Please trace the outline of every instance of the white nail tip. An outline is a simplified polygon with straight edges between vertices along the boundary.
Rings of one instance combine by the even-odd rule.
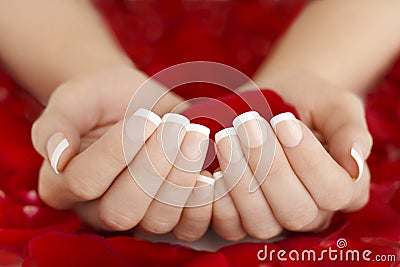
[[[186,131],[193,131],[201,133],[207,136],[207,138],[210,134],[210,130],[209,128],[205,126],[200,124],[196,124],[190,123],[191,124],[186,124],[185,127]]]
[[[364,160],[363,158],[357,150],[353,147],[351,149],[351,155],[354,159],[356,162],[358,166],[358,176],[355,181],[359,180],[361,177],[363,172],[364,166]]]
[[[222,171],[217,171],[219,172],[215,172],[213,175],[213,176],[215,180],[220,179],[223,175]]]
[[[174,122],[180,124],[184,126],[190,123],[189,119],[182,115],[174,113],[168,113],[163,116],[161,121],[164,122]]]
[[[143,108],[141,108],[137,110],[133,115],[142,117],[147,119],[151,121],[157,126],[161,123],[161,119],[158,115],[151,111]]]
[[[230,128],[225,128],[221,130],[215,134],[215,142],[217,143],[222,139],[227,136],[236,135],[237,135],[237,134],[234,128],[232,127],[228,127]]]
[[[234,127],[235,128],[239,127],[242,124],[248,121],[253,120],[257,120],[261,119],[261,117],[258,112],[254,111],[251,111],[243,113],[235,118],[232,123]]]
[[[61,155],[64,151],[69,145],[69,143],[67,139],[65,137],[56,147],[54,150],[53,154],[52,154],[50,162],[53,169],[58,175],[59,173],[59,172],[57,168],[58,162],[61,156]]]
[[[213,178],[202,175],[199,175],[197,179],[197,181],[206,183],[211,185],[215,183],[215,179],[213,179]]]
[[[284,112],[286,113],[282,113],[275,116],[270,120],[270,123],[273,128],[280,122],[288,120],[297,120],[295,116],[290,112]]]

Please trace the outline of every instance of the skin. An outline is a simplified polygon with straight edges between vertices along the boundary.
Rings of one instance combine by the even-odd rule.
[[[160,232],[172,229],[176,236],[185,240],[192,240],[200,237],[212,219],[215,231],[228,240],[238,240],[246,234],[261,238],[273,237],[284,228],[297,231],[312,231],[324,228],[329,222],[333,212],[338,210],[353,211],[363,206],[368,199],[369,174],[367,167],[359,183],[352,183],[349,177],[357,175],[357,166],[350,156],[350,148],[355,143],[365,159],[369,156],[372,143],[366,124],[362,101],[354,94],[364,92],[390,64],[400,47],[400,2],[396,0],[375,1],[371,0],[327,0],[311,2],[275,47],[269,59],[262,64],[253,78],[259,86],[273,88],[299,110],[304,141],[294,148],[287,148],[278,143],[278,154],[272,165],[272,172],[255,197],[246,196],[246,190],[238,190],[214,203],[211,212],[209,206],[180,210],[182,216]],[[46,0],[30,1],[0,1],[0,56],[2,65],[23,85],[47,107],[32,129],[32,142],[44,159],[39,179],[39,194],[46,203],[55,208],[73,208],[87,221],[98,227],[113,230],[127,229],[139,225],[145,230],[156,233],[161,231],[153,224],[158,221],[157,212],[150,212],[151,198],[134,207],[141,211],[125,217],[126,210],[118,204],[118,182],[125,172],[120,136],[123,116],[131,95],[147,77],[133,66],[108,31],[93,7],[86,1],[60,1]],[[57,176],[50,166],[47,145],[49,138],[56,133],[62,133],[71,144],[61,156],[58,167],[62,174]],[[169,92],[152,110],[160,116],[172,110],[183,99]],[[323,170],[327,173],[339,173],[333,177],[324,177],[327,184],[313,186],[305,180],[316,175]],[[241,207],[241,199],[263,211],[263,218],[244,213],[249,211]],[[306,155],[319,155],[317,168],[299,160]],[[328,186],[334,180],[342,181],[348,190],[344,193]],[[291,197],[305,202],[301,211],[290,206]],[[101,171],[87,167],[100,160],[105,169]],[[332,196],[340,194],[344,199],[342,205],[335,205],[337,199]],[[165,91],[157,86],[151,94],[156,97]],[[85,178],[77,184],[76,173],[85,173]],[[292,194],[284,194],[282,190],[289,183]],[[143,99],[141,107],[150,108],[152,104]],[[254,170],[250,161],[247,175],[251,176]],[[99,172],[103,175],[100,183],[95,186]],[[261,227],[256,226],[264,219],[269,223]],[[257,149],[248,155],[258,158]],[[224,148],[218,146],[219,154],[225,153]],[[316,139],[312,133],[317,133],[321,140]],[[327,147],[327,151],[322,149],[321,142]],[[168,172],[161,176],[167,180]],[[331,113],[332,109],[344,111]],[[207,177],[212,174],[203,172]],[[238,90],[247,90],[245,86]]]

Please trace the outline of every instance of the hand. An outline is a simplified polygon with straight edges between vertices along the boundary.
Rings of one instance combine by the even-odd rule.
[[[229,240],[237,240],[242,238],[247,234],[263,239],[271,237],[281,232],[283,228],[295,231],[315,231],[320,230],[328,226],[334,211],[339,210],[352,211],[360,208],[368,201],[369,173],[366,165],[358,182],[352,182],[359,174],[358,166],[351,154],[351,146],[341,152],[346,157],[345,163],[354,169],[347,170],[334,159],[315,135],[315,131],[311,132],[307,125],[299,122],[301,133],[301,142],[292,148],[282,145],[280,134],[276,135],[271,126],[264,120],[258,119],[256,124],[250,121],[243,124],[245,128],[236,122],[236,128],[225,131],[228,135],[220,134],[217,146],[219,163],[223,172],[213,173],[216,179],[215,190],[218,200],[214,202],[213,215],[213,227],[221,236]],[[232,114],[220,111],[231,107],[239,114],[245,110],[237,99],[224,97],[211,106],[212,103],[199,103],[183,113],[191,117],[199,117],[196,122],[204,124],[212,128],[212,132],[216,132],[214,128],[226,127],[233,122]],[[353,140],[360,141],[366,140],[366,154],[364,154],[358,145],[353,145],[360,156],[365,159],[369,153],[371,142],[363,114],[363,107],[355,96],[346,96],[355,101],[359,121],[352,126],[360,131],[360,135],[350,136]],[[275,114],[278,112],[293,111],[282,102],[277,101],[274,96],[263,93]],[[304,97],[305,93],[302,91],[298,100],[318,98],[319,89],[304,85],[309,91],[310,96]],[[208,117],[215,118],[210,112],[217,112],[225,115],[219,119],[219,124],[200,117],[199,112],[206,112]],[[249,195],[249,185],[254,176],[261,185],[261,189]],[[265,113],[260,106],[257,111],[263,112],[263,116],[269,120],[272,117]],[[271,139],[265,140],[256,129],[263,129],[262,133]],[[296,83],[287,77],[282,77],[282,81]],[[252,96],[246,92],[245,98],[248,103]],[[233,188],[231,192],[221,197],[228,190],[226,186]],[[282,122],[276,129],[283,127],[288,122]],[[230,142],[223,140],[225,136],[230,136]],[[232,164],[231,158],[235,158],[239,161]],[[316,105],[303,105],[309,109]],[[245,144],[254,144],[251,149]],[[335,100],[331,96],[326,102]],[[300,159],[310,159],[307,161],[299,162]],[[343,122],[347,120],[346,116],[342,116]],[[356,137],[365,134],[364,139]],[[238,147],[242,149],[231,149],[232,146]],[[259,101],[259,93],[254,94]],[[299,109],[300,115],[305,110]],[[235,171],[227,166],[234,166]],[[254,128],[247,129],[252,124]],[[320,156],[312,158],[313,154]],[[230,122],[224,121],[227,117]],[[361,158],[360,165],[364,164]],[[319,177],[325,177],[322,181]]]
[[[364,161],[369,155],[372,143],[366,124],[362,104],[357,97],[345,91],[341,91],[311,75],[287,73],[271,78],[271,83],[261,85],[275,88],[288,101],[298,109],[300,116],[305,123],[295,120],[293,116],[279,115],[271,120],[274,129],[259,116],[247,114],[247,118],[242,124],[237,118],[235,127],[221,132],[217,144],[218,157],[222,171],[225,184],[231,186],[232,181],[240,180],[230,193],[231,202],[238,209],[228,208],[230,201],[226,201],[226,207],[217,210],[230,210],[232,214],[224,214],[232,218],[228,227],[220,227],[220,216],[213,215],[213,223],[215,228],[228,238],[235,239],[246,233],[258,238],[268,238],[278,234],[283,228],[296,231],[313,231],[322,229],[328,225],[334,210],[353,211],[361,208],[367,203],[369,195],[369,171]],[[248,189],[253,176],[258,181],[261,189],[249,194]],[[276,143],[275,155],[271,164],[265,162],[271,159],[271,146]],[[320,140],[316,139],[315,132],[320,136]],[[234,237],[232,233],[243,233]],[[322,146],[321,141],[326,145],[326,149]],[[235,158],[235,164],[230,163]]]
[[[94,226],[110,230],[127,230],[141,223],[143,229],[153,232],[164,232],[176,226],[176,235],[197,237],[202,232],[188,233],[188,225],[200,214],[185,212],[181,216],[186,220],[176,221],[183,210],[154,201],[135,184],[126,166],[126,160],[130,163],[130,170],[145,171],[144,166],[150,166],[149,170],[160,170],[159,188],[163,180],[181,176],[178,182],[194,187],[205,182],[195,182],[199,172],[181,174],[181,169],[173,168],[171,162],[161,158],[162,153],[158,153],[163,148],[156,138],[160,129],[177,129],[175,123],[164,122],[158,127],[161,120],[156,114],[142,111],[128,119],[125,127],[131,127],[132,144],[130,144],[129,159],[125,159],[122,144],[123,118],[131,96],[147,77],[138,71],[128,66],[120,66],[77,78],[66,82],[54,91],[45,110],[32,128],[32,140],[37,151],[45,158],[39,176],[39,193],[44,202],[57,209],[73,208],[88,222]],[[169,111],[180,101],[179,97],[168,95],[153,109],[161,115]],[[190,139],[190,147],[195,146],[204,136],[194,131],[189,131],[186,135],[175,139],[175,144],[181,142],[183,147]],[[164,90],[159,86],[150,91],[140,102],[141,107],[151,107],[155,98],[163,94]],[[189,230],[207,228],[212,209],[201,207],[202,223]],[[196,163],[201,164],[201,156]]]

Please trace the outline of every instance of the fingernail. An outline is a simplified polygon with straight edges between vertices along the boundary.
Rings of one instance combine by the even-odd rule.
[[[193,189],[192,194],[189,198],[186,204],[186,206],[193,207],[205,205],[211,203],[213,199],[214,189],[213,190],[215,180],[213,178],[202,175],[198,175],[196,186]]]
[[[124,144],[124,151],[127,162],[131,162],[131,161],[145,143],[148,138],[152,135],[157,128],[161,122],[161,118],[157,115],[149,110],[141,108],[136,111],[129,119],[127,119],[124,125],[124,132],[127,138],[123,138]]]
[[[357,149],[353,146],[351,149],[351,155],[356,162],[358,167],[358,175],[355,179],[355,181],[358,181],[361,177],[363,172],[364,166],[364,157],[359,153]]]
[[[222,178],[223,177],[223,173],[220,171],[213,173],[214,180],[215,178],[214,185],[214,201],[215,201],[226,195],[228,192],[228,190]]]
[[[215,183],[215,179],[212,178],[207,176],[201,175],[199,175],[197,179],[197,181],[212,185]]]
[[[54,133],[49,139],[47,145],[47,150],[48,156],[50,160],[51,166],[56,173],[59,174],[58,168],[57,168],[59,160],[62,154],[69,145],[68,141],[62,133]]]
[[[156,126],[157,128],[160,123],[161,123],[161,119],[158,115],[151,111],[146,109],[140,108],[132,115],[137,116],[139,116],[147,119],[153,122]]]
[[[218,171],[214,173],[213,176],[215,180],[217,180],[221,178],[222,178],[223,174],[222,171]]]
[[[187,132],[196,132],[200,133],[204,135],[208,138],[210,133],[210,129],[207,127],[200,124],[189,123],[191,124],[185,124],[185,128]]]
[[[266,139],[267,135],[267,129],[264,121],[261,117],[258,112],[254,111],[250,111],[240,115],[233,120],[233,125],[243,145],[244,145],[250,148],[254,148],[259,147],[263,145]]]
[[[186,117],[179,114],[172,113],[168,113],[163,116],[161,121],[164,125],[160,128],[158,128],[157,137],[158,142],[163,145],[165,150],[174,150],[178,151],[181,142],[184,136],[185,130],[184,132],[185,127],[190,121]]]
[[[183,126],[190,123],[189,119],[182,115],[174,113],[166,113],[162,118],[162,122],[174,122],[182,125]]]
[[[240,161],[243,157],[243,154],[240,142],[236,133],[236,132],[233,127],[229,128],[226,128],[216,133],[215,138],[216,143],[218,147],[218,154],[227,162],[232,163],[236,163]],[[230,138],[225,138],[228,137]]]
[[[278,138],[282,145],[286,147],[295,147],[299,144],[302,139],[302,130],[297,120],[293,114],[289,112],[285,112],[287,113],[282,113],[275,116],[269,121],[274,130]]]
[[[231,128],[226,128],[221,130],[215,134],[215,143],[219,143],[219,141],[228,136],[237,135],[237,134],[234,128],[230,127]]]
[[[210,129],[202,125],[198,124],[186,124],[185,127],[186,133],[185,138],[181,146],[181,150],[184,156],[191,160],[195,160],[198,159],[207,152],[209,133],[210,135]]]
[[[180,148],[186,132],[185,125],[189,124],[189,119],[179,114],[171,113],[166,113],[162,118],[160,126],[157,128],[156,137],[157,142],[161,146],[163,155],[171,164],[173,164],[180,152]],[[186,159],[185,164],[190,164]]]

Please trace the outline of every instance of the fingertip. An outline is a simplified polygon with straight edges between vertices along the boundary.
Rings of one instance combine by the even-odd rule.
[[[236,131],[235,131],[234,127],[228,127],[230,128],[225,128],[216,133],[214,139],[215,139],[215,143],[218,144],[219,142],[219,141],[228,136],[237,135]]]
[[[142,117],[151,121],[158,127],[161,122],[161,118],[158,115],[151,111],[143,108],[139,108],[133,115],[134,115]]]

